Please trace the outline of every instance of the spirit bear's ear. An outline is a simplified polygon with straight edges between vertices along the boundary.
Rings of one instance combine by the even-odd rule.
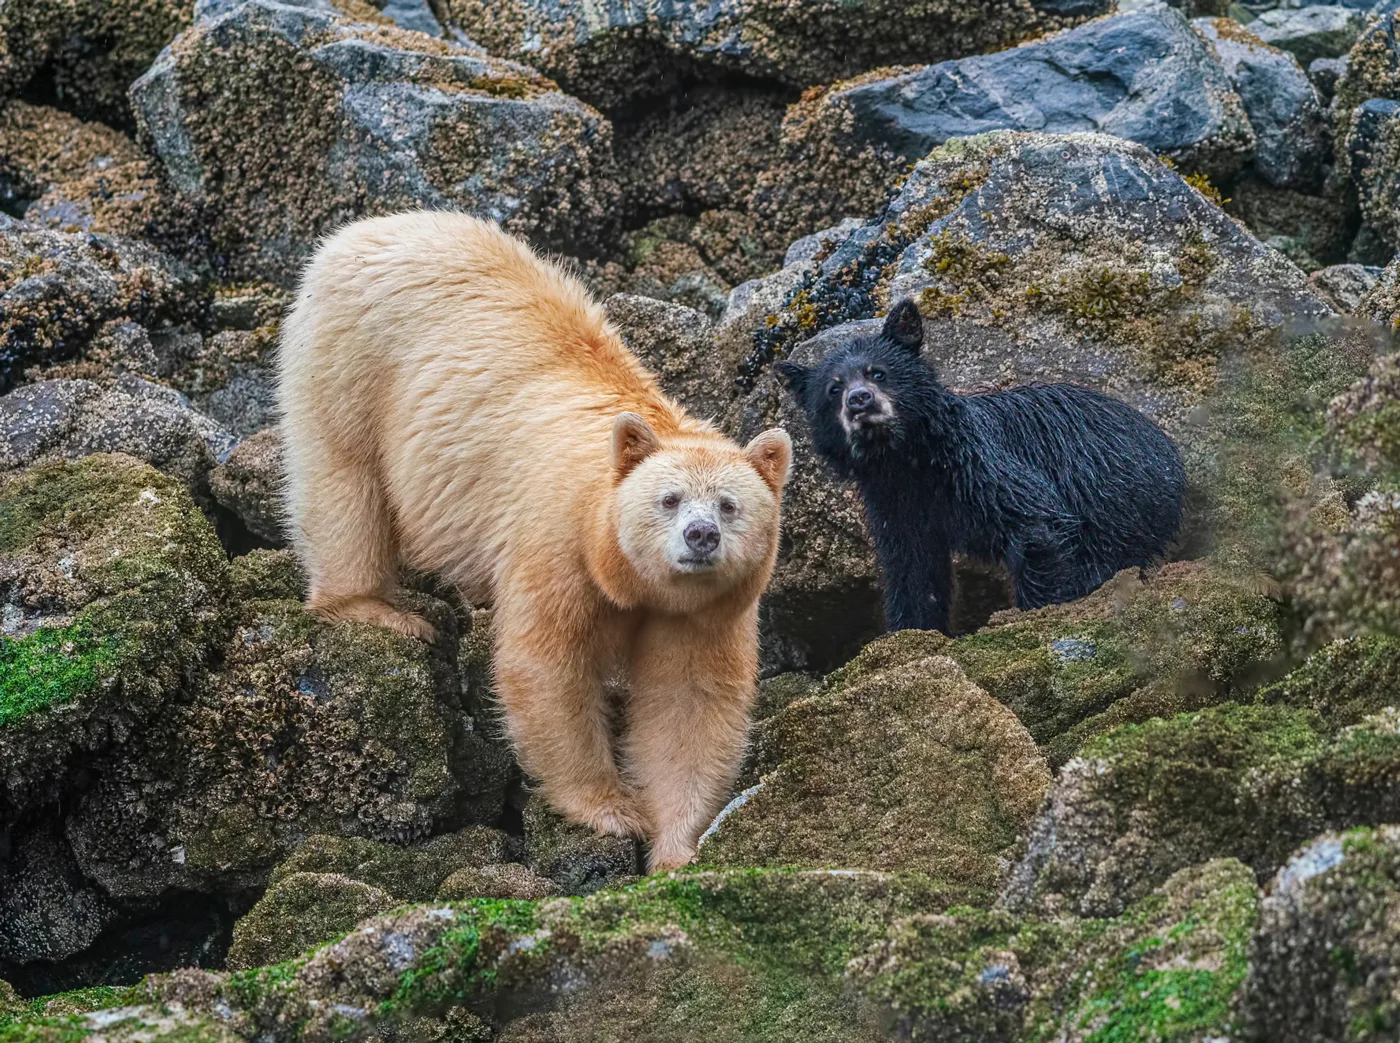
[[[612,456],[613,466],[618,478],[623,478],[645,459],[661,447],[656,434],[644,418],[633,412],[623,412],[615,418],[612,433]]]
[[[787,482],[791,465],[792,447],[789,435],[782,428],[773,428],[758,434],[745,448],[745,454],[751,464],[774,493],[779,492]]]
[[[917,306],[911,298],[905,298],[893,306],[886,317],[882,330],[883,335],[895,343],[917,353],[923,341],[923,322]]]
[[[786,360],[782,360],[775,363],[775,371],[780,379],[796,398],[801,399],[805,393],[807,382],[812,371],[808,368],[796,363]]]

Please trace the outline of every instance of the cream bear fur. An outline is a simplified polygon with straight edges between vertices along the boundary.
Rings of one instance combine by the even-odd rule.
[[[477,599],[488,595],[494,605],[495,671],[507,726],[523,764],[559,812],[603,832],[649,838],[653,870],[683,865],[731,786],[746,739],[757,668],[757,604],[776,559],[782,489],[790,467],[791,443],[782,430],[766,431],[743,449],[666,397],[575,279],[490,223],[450,212],[416,212],[352,223],[324,243],[308,264],[295,306],[284,323],[278,371],[288,530],[309,578],[308,608],[329,620],[362,620],[428,640],[430,624],[393,607],[399,564],[440,573]],[[604,685],[617,678],[628,681],[627,730],[616,752]]]

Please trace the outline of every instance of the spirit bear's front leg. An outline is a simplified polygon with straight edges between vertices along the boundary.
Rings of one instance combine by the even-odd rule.
[[[657,616],[645,622],[637,636],[632,662],[627,757],[628,769],[639,787],[642,806],[651,824],[651,872],[684,866],[695,854],[698,836],[718,812],[734,781],[746,744],[757,669],[756,608],[735,619],[707,619],[690,616]]]

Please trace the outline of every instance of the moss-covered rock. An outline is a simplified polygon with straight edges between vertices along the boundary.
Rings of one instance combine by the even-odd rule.
[[[226,963],[228,969],[237,971],[293,958],[314,947],[344,934],[357,924],[398,904],[392,895],[380,889],[335,873],[292,872],[278,877],[255,906],[236,925]]]
[[[181,484],[126,456],[97,454],[74,462],[45,463],[0,482],[0,579],[5,607],[0,650],[0,762],[6,765],[0,788],[0,813],[37,801],[74,754],[101,749],[170,710],[169,701],[221,640],[226,626],[222,599],[228,566],[216,536]]]
[[[1260,702],[1282,704],[1316,712],[1331,728],[1352,725],[1386,708],[1400,704],[1400,641],[1383,633],[1361,637],[1341,639],[1320,648],[1282,679],[1261,689],[1256,697]]]
[[[507,862],[460,869],[444,880],[437,895],[440,901],[456,902],[479,898],[537,900],[556,894],[557,886],[554,881],[533,872],[521,863]]]
[[[1323,829],[1392,820],[1400,811],[1400,740],[1396,709],[1388,709],[1334,732],[1313,712],[1284,706],[1232,704],[1121,728],[1092,740],[1059,774],[1043,811],[1030,830],[1028,852],[1014,872],[1002,899],[1012,908],[1071,909],[1083,915],[1114,915],[1180,867],[1215,857],[1234,857],[1246,863],[1262,878],[1273,872],[1299,843]]]
[[[338,874],[384,890],[404,902],[427,901],[435,897],[446,879],[460,869],[501,863],[510,860],[516,842],[500,831],[486,826],[473,826],[453,833],[435,837],[422,844],[406,848],[359,838],[321,835],[308,838],[272,875],[273,884],[292,874],[319,873]]]
[[[193,271],[140,242],[115,236],[61,233],[0,214],[0,391],[7,390],[30,364],[68,359],[82,350],[111,319],[131,320],[152,327],[199,318],[208,306],[207,292]]]
[[[1291,1043],[1324,1039],[1392,1039],[1400,1022],[1400,1010],[1391,983],[1400,964],[1400,936],[1395,927],[1400,910],[1400,829],[1390,825],[1322,835],[1305,846],[1278,872],[1261,907],[1260,925],[1250,948],[1250,970],[1241,1001],[1241,1015],[1252,1038]]]
[[[64,1016],[29,1016],[7,1025],[0,1021],[0,1043],[239,1043],[240,1037],[214,1015],[190,1013],[181,1003],[152,1005],[145,1004]]]
[[[895,5],[879,0],[862,0],[794,5],[777,0],[750,2],[678,3],[653,11],[622,7],[586,14],[556,0],[512,0],[503,4],[480,0],[450,0],[451,15],[492,53],[534,63],[588,101],[604,106],[668,91],[688,72],[709,78],[740,73],[805,88],[896,61],[934,60],[1002,48],[1043,30],[1107,10],[1107,4],[951,3],[946,0],[923,0]]]
[[[575,895],[587,894],[634,877],[639,871],[639,849],[633,839],[600,835],[587,827],[571,823],[552,810],[541,795],[533,795],[524,808],[525,862],[533,872],[552,881],[561,893]]]
[[[298,601],[305,597],[306,577],[301,565],[292,552],[287,550],[271,550],[259,548],[232,559],[229,569],[229,582],[232,600],[239,603],[257,600],[284,601]]]
[[[1180,871],[1116,919],[1106,920],[1021,921],[1003,911],[954,910],[944,915],[914,917],[897,927],[885,942],[851,964],[848,974],[865,993],[887,1009],[898,1038],[918,1040],[974,1040],[984,1043],[1123,1041],[1198,1043],[1208,1038],[1236,1038],[1232,1000],[1247,971],[1246,955],[1259,904],[1253,874],[1237,861],[1219,860]]]
[[[986,899],[997,879],[997,861],[1038,807],[1050,779],[1044,760],[1016,716],[970,681],[950,658],[930,657],[886,668],[856,670],[828,681],[818,694],[794,702],[757,726],[754,753],[741,785],[759,784],[746,801],[723,818],[700,847],[700,862],[711,865],[790,865],[921,871],[947,888],[949,898]]]
[[[0,1022],[7,1018],[15,1016],[24,1010],[24,1004],[12,986],[0,979]]]
[[[223,506],[236,514],[251,532],[275,544],[283,543],[283,523],[280,493],[283,476],[281,442],[276,429],[267,429],[243,440],[209,476],[212,496]]]
[[[605,119],[527,67],[486,57],[473,49],[417,33],[349,20],[332,11],[254,1],[199,23],[175,40],[131,89],[142,141],[158,157],[168,196],[186,207],[233,277],[291,282],[321,235],[350,217],[420,207],[447,207],[483,213],[540,245],[561,248],[591,243],[612,220],[611,127]]]

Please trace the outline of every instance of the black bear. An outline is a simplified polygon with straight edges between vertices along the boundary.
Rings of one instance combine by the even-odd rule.
[[[852,338],[811,369],[785,360],[776,369],[808,417],[817,453],[859,488],[884,578],[887,627],[891,629],[935,629],[948,633],[953,551],[1007,564],[1013,578],[1017,607],[1028,608],[1081,598],[1125,567],[1144,566],[1165,555],[1182,522],[1185,472],[1177,447],[1154,423],[1126,404],[1093,390],[1068,384],[1034,385],[966,396],[949,391],[920,355],[924,326],[916,304],[906,299],[890,310],[879,335]]]

